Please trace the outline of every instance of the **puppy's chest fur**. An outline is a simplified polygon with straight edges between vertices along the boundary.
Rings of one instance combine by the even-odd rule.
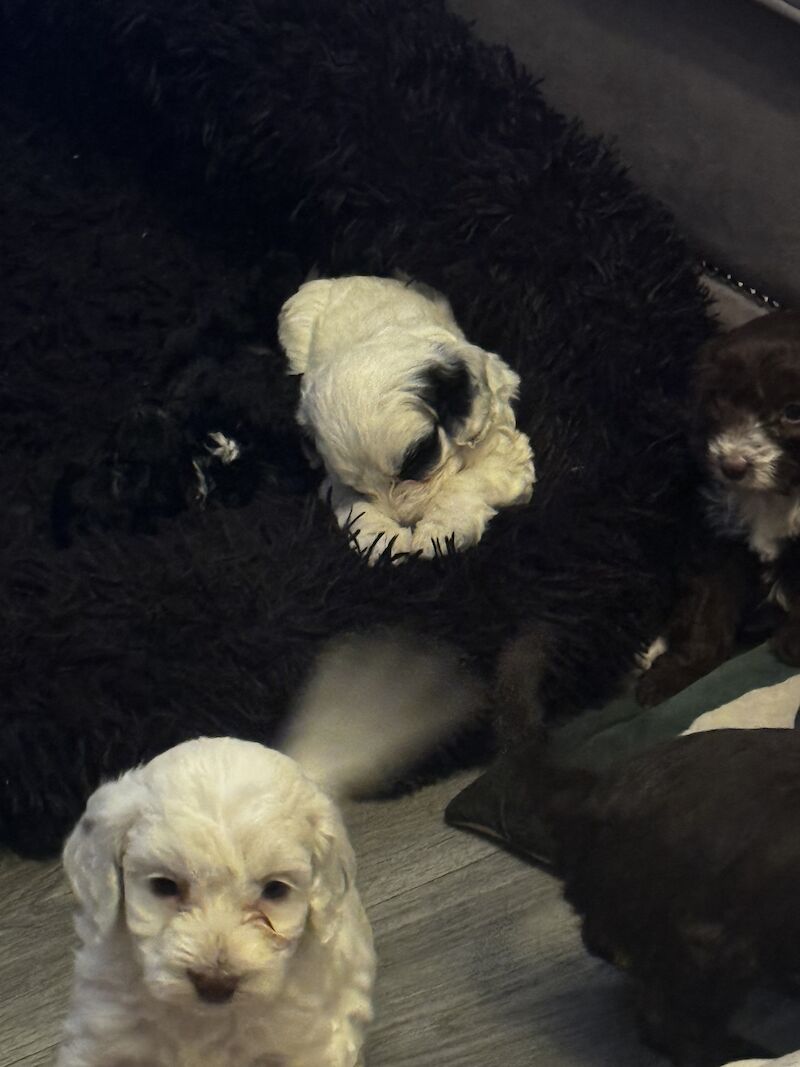
[[[131,1012],[130,1031],[108,1036],[107,1049],[116,1051],[115,1039],[121,1048],[126,1050],[131,1042],[137,1049],[136,1067],[141,1062],[149,1067],[228,1067],[287,1067],[294,1061],[280,1053],[253,1051],[269,1047],[276,1034],[284,1028],[285,1020],[276,1019],[274,1027],[269,1025],[269,1016],[255,1011],[253,1017],[243,1023],[242,1019],[230,1017],[223,1009],[216,1018],[212,1015],[183,1014],[178,1010],[143,1003],[141,1013]]]
[[[776,562],[788,542],[800,537],[800,492],[785,495],[772,492],[747,490],[718,484],[708,485],[704,493],[707,518],[712,529],[723,537],[744,541],[763,563],[768,565]]]

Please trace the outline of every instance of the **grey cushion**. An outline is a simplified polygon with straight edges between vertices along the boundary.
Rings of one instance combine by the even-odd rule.
[[[700,253],[785,304],[800,303],[800,199],[797,195],[797,168],[800,157],[800,8],[800,0],[701,0],[602,0],[447,0],[453,10],[477,20],[477,31],[488,39],[508,44],[536,76],[544,76],[543,93],[559,110],[580,116],[592,132],[614,136],[636,179],[670,206]]]

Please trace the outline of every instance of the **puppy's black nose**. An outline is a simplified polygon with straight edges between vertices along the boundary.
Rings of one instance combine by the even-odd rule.
[[[218,972],[204,972],[196,971],[189,969],[187,974],[200,998],[209,1003],[224,1003],[230,1000],[234,994],[239,982],[238,977]]]
[[[748,471],[750,466],[749,462],[746,458],[739,456],[731,456],[721,459],[719,465],[722,472],[727,479],[734,481],[738,481],[742,479]]]

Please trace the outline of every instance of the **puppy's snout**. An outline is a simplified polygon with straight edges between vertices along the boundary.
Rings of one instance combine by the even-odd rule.
[[[217,971],[204,972],[188,969],[187,974],[200,998],[209,1003],[225,1003],[233,997],[239,983],[239,977]]]
[[[722,458],[719,462],[719,466],[721,471],[726,478],[732,481],[741,481],[747,473],[750,467],[750,463],[744,456],[738,455],[732,455]]]

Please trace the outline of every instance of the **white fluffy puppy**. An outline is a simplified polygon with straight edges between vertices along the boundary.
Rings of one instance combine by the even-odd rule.
[[[56,1067],[353,1067],[362,1063],[363,1030],[370,1019],[375,960],[370,927],[355,886],[355,860],[337,806],[295,759],[258,744],[229,738],[203,739],[183,743],[96,790],[66,844],[63,864],[79,905],[76,927],[81,944],[77,954],[73,998]],[[337,641],[322,655],[298,709],[287,745],[328,789],[342,793],[368,784],[413,760],[475,712],[483,698],[477,685],[460,670],[455,656],[390,634]]]
[[[321,493],[330,496],[338,523],[350,531],[352,544],[373,562],[389,547],[393,555],[419,551],[428,558],[445,549],[448,539],[460,550],[478,542],[496,509],[529,501],[535,474],[528,436],[517,430],[512,407],[520,377],[498,356],[469,343],[455,321],[447,299],[430,288],[393,279],[357,276],[306,282],[283,306],[279,320],[279,335],[292,374],[303,375],[298,421],[311,436],[328,472]]]

